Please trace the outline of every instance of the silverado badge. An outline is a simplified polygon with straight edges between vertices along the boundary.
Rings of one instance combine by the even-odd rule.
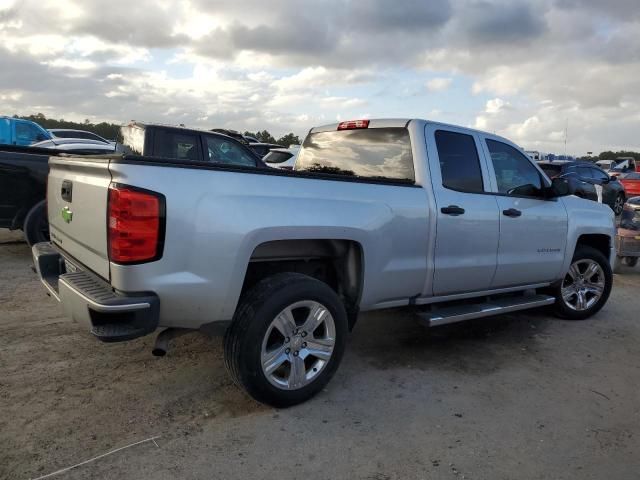
[[[71,222],[73,218],[73,213],[68,206],[65,206],[61,211],[61,215],[63,220],[67,223]]]

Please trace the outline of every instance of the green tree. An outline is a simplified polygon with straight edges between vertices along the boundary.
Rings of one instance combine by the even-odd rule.
[[[286,147],[288,147],[291,145],[299,145],[301,144],[300,140],[298,136],[292,133],[288,133],[277,140],[276,144],[277,143]]]
[[[103,122],[95,124],[91,123],[89,119],[85,119],[84,122],[74,122],[61,119],[57,120],[48,118],[41,113],[24,116],[14,115],[14,117],[32,121],[47,129],[59,128],[62,129],[72,129],[83,130],[95,133],[106,139],[111,140],[122,141],[120,125],[111,123]]]
[[[260,142],[269,143],[276,143],[276,142],[275,138],[266,130],[262,130],[264,131],[258,131],[255,136]]]
[[[640,153],[632,151],[619,151],[615,152],[611,151],[604,151],[599,154],[598,158],[602,160],[603,159],[615,159],[621,157],[633,157],[636,161],[640,160]]]

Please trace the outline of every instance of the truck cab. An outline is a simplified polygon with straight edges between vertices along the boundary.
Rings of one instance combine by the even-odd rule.
[[[27,146],[46,140],[50,140],[52,136],[49,132],[36,123],[32,121],[3,116],[0,119],[0,144],[10,145]]]

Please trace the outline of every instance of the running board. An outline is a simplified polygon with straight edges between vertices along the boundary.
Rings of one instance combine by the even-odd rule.
[[[526,295],[528,296],[507,297],[499,298],[476,304],[470,304],[451,306],[418,313],[421,323],[429,327],[453,323],[473,319],[509,313],[517,311],[550,305],[555,303],[555,298],[547,295]]]

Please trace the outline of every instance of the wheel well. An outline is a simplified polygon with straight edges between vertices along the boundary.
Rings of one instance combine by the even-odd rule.
[[[602,234],[586,234],[580,236],[577,243],[576,248],[582,245],[587,246],[594,248],[599,251],[608,259],[610,254],[611,246],[611,240],[609,236]]]
[[[363,276],[363,258],[361,245],[355,241],[345,240],[332,240],[328,239],[312,240],[286,240],[266,242],[256,247],[251,256],[243,284],[242,294],[263,278],[277,273],[288,272],[302,273],[327,283],[338,295],[342,299],[349,318],[349,325],[352,329],[356,320],[362,290]]]

